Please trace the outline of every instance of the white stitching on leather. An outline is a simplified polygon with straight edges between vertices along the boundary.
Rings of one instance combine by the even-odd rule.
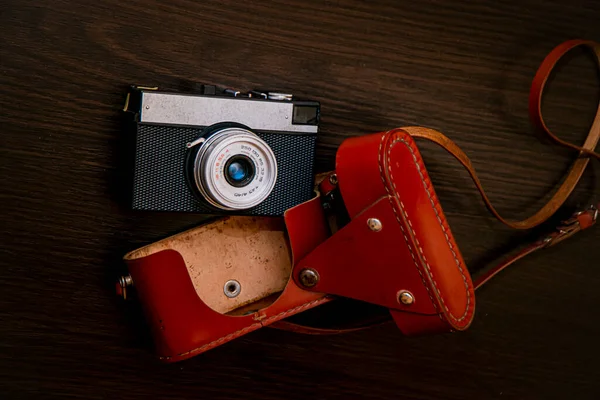
[[[467,305],[466,309],[464,313],[458,321],[464,319],[470,308],[471,304],[471,295],[469,289],[469,285],[465,274],[462,266],[454,249],[446,229],[442,221],[437,208],[434,202],[431,194],[428,187],[425,182],[425,178],[421,169],[421,164],[417,162],[416,156],[411,146],[405,141],[403,141],[408,148],[418,168],[418,171],[427,193],[431,204],[441,228],[444,234],[446,241],[449,246],[450,250],[453,255],[455,262],[463,279],[463,280],[467,294]]]
[[[400,142],[404,144],[409,150],[412,156],[425,189],[439,224],[444,234],[447,243],[453,255],[456,264],[463,279],[467,294],[467,305],[464,312],[461,317],[457,318],[449,309],[446,305],[442,294],[438,287],[428,262],[424,254],[423,250],[419,245],[419,249],[427,268],[431,275],[432,281],[440,295],[440,299],[451,317],[457,321],[462,321],[469,312],[471,303],[471,297],[468,284],[466,277],[451,243],[448,235],[444,227],[426,182],[419,163],[414,152],[414,150],[407,141],[401,138],[399,138],[393,141],[388,151],[388,158],[395,143]],[[412,232],[416,240],[416,234],[413,229],[402,202],[400,200],[400,205],[405,216],[411,228]],[[393,177],[390,172],[390,176],[393,181]]]
[[[278,314],[270,317],[264,320],[263,323],[263,327],[265,323],[270,322],[274,320],[280,319],[284,316],[300,310],[304,308],[309,308],[319,303],[324,301],[329,300],[330,296],[325,296],[320,298],[289,309]]]
[[[466,316],[470,310],[471,306],[471,295],[466,277],[451,243],[448,235],[444,227],[428,187],[420,165],[412,148],[408,142],[401,138],[396,138],[390,145],[387,154],[388,158],[387,160],[392,186],[396,189],[391,170],[389,156],[394,145],[399,142],[403,143],[411,153],[424,187],[428,195],[431,204],[444,235],[455,260],[457,266],[465,284],[467,295],[467,305],[465,311],[461,317],[457,318],[449,309],[445,303],[443,296],[432,273],[431,268],[418,241],[417,237],[403,204],[397,191],[395,193],[399,201],[401,209],[405,217],[414,238],[418,245],[419,250],[435,288],[443,305],[450,317],[456,321],[462,321]],[[381,149],[383,141],[386,135],[383,135],[380,145],[379,158],[381,177],[389,196],[389,191],[385,181],[381,164]],[[396,213],[396,217],[402,228],[402,225]],[[393,202],[389,199],[394,211]],[[411,254],[416,262],[411,249]]]
[[[202,346],[193,349],[183,353],[177,354],[177,357],[185,356],[194,353],[196,353],[208,350],[228,341],[240,336],[246,332],[249,331],[260,328],[262,325],[259,323],[255,323],[232,333],[223,336]],[[175,356],[160,356],[159,359],[168,360]]]
[[[295,312],[304,308],[308,308],[321,302],[328,300],[330,296],[325,296],[318,299],[310,301],[298,306],[289,309],[269,318],[262,322],[254,323],[246,327],[239,330],[223,336],[199,347],[176,355],[179,357],[184,356],[194,353],[197,353],[208,350],[242,335],[248,331],[258,329],[265,326],[264,323],[285,315]],[[175,356],[162,356],[158,358],[166,360],[173,358]]]
[[[421,278],[423,285],[426,289],[433,305],[436,311],[439,312],[436,301],[433,298],[430,291],[429,286],[426,282],[421,269],[418,264],[407,236],[403,225],[398,215],[395,204],[394,205],[393,197],[390,193],[389,189],[386,184],[385,179],[383,172],[382,162],[381,158],[383,142],[385,138],[385,135],[382,135],[379,148],[379,167],[381,179],[385,189],[388,194],[388,198],[396,219],[398,222],[404,237],[405,241],[410,253],[416,268]],[[441,315],[438,315],[442,320]]]
[[[421,255],[430,274],[433,283],[437,291],[440,295],[440,299],[444,307],[449,314],[454,320],[459,321],[464,319],[469,309],[470,305],[470,294],[468,290],[468,285],[464,276],[461,271],[467,292],[467,306],[463,315],[459,318],[453,315],[445,303],[442,293],[438,286],[434,276],[430,265],[424,253],[424,251],[417,239],[416,234],[413,228],[407,213],[406,212],[402,201],[400,201],[400,205],[403,212],[411,228],[411,231],[416,241]],[[456,262],[458,262],[456,256],[453,251],[454,257]],[[394,178],[391,176],[392,180]],[[449,242],[447,243],[451,246]],[[402,142],[402,140],[398,140]]]

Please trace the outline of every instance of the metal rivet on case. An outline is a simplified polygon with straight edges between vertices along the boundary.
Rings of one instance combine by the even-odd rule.
[[[299,279],[302,285],[306,287],[311,287],[315,286],[318,282],[319,281],[319,277],[318,272],[313,269],[307,268],[302,270],[301,270],[299,274]]]
[[[338,183],[338,181],[337,174],[331,174],[329,177],[329,182],[333,185],[337,185]]]
[[[127,276],[122,276],[119,281],[122,287],[131,286],[133,285],[133,281],[131,275],[125,275]]]
[[[400,303],[408,306],[413,304],[415,300],[413,295],[410,291],[403,290],[398,293],[398,300]]]
[[[375,232],[378,232],[382,230],[382,224],[380,220],[375,218],[369,218],[367,221],[367,223],[370,229]]]
[[[224,293],[227,297],[232,298],[236,297],[240,294],[241,290],[241,286],[239,282],[236,280],[230,280],[225,283],[224,288]]]
[[[129,275],[125,275],[127,276],[121,276],[118,281],[116,287],[117,295],[121,296],[124,298],[122,299],[127,299],[127,287],[132,286],[133,286],[133,281],[131,276]]]

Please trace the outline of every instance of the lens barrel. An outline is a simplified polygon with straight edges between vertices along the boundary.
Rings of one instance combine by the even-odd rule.
[[[224,210],[243,210],[251,208],[261,203],[271,194],[277,179],[277,163],[273,151],[263,140],[251,131],[241,127],[235,126],[216,130],[210,134],[200,146],[193,160],[193,178],[190,183],[194,185],[201,197],[214,207]]]

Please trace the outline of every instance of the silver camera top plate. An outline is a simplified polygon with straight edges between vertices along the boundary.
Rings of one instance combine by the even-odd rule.
[[[207,126],[226,121],[236,122],[257,130],[302,133],[318,133],[318,126],[314,125],[293,124],[294,109],[295,105],[293,101],[259,100],[213,96],[177,94],[152,91],[142,91],[141,98],[139,121],[143,123],[172,124],[178,125]]]

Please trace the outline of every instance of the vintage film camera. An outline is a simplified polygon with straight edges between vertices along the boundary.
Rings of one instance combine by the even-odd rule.
[[[314,153],[321,107],[317,101],[298,101],[288,94],[254,91],[242,93],[227,89],[221,91],[214,86],[203,85],[201,94],[184,94],[158,91],[154,88],[132,87],[125,109],[134,114],[136,136],[132,207],[139,210],[199,212],[206,214],[226,214],[275,216],[282,215],[284,211],[313,197],[313,173]]]

